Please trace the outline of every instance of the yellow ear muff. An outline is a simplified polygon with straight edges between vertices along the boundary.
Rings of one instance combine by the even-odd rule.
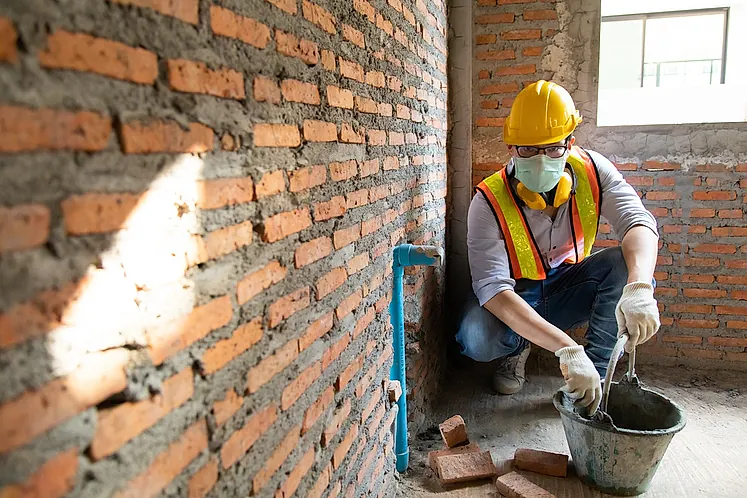
[[[556,188],[555,194],[553,202],[553,206],[557,208],[569,200],[573,186],[573,181],[571,175],[565,170],[562,175]]]
[[[527,206],[531,209],[538,210],[542,210],[547,207],[547,203],[544,197],[540,194],[532,191],[528,189],[519,181],[515,189],[517,194]]]

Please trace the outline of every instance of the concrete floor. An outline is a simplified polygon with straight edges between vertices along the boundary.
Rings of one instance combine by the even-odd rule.
[[[639,366],[637,374],[647,386],[665,394],[686,409],[687,427],[673,439],[648,492],[641,496],[648,498],[696,498],[747,497],[747,374],[731,372],[706,372],[689,370],[684,367],[666,369],[650,366]],[[443,447],[436,424],[454,414],[461,414],[465,419],[471,440],[478,443],[483,450],[490,450],[496,464],[506,472],[510,469],[510,460],[517,447],[526,447],[570,454],[559,416],[551,402],[551,396],[562,384],[562,378],[540,373],[531,374],[522,393],[509,397],[492,395],[489,386],[489,369],[473,366],[469,369],[450,372],[440,406],[435,407],[431,424],[427,430],[412,439],[410,470],[398,480],[398,496],[410,498],[441,497],[500,497],[490,481],[451,490],[443,490],[427,464],[427,451]],[[568,478],[556,478],[525,472],[526,477],[561,498],[593,498],[610,496],[592,490],[581,483],[571,472]]]

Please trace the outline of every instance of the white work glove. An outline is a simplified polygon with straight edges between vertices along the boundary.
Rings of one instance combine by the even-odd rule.
[[[583,407],[588,407],[589,414],[594,414],[597,410],[601,401],[602,393],[600,377],[594,365],[584,351],[583,346],[577,345],[559,349],[555,354],[560,360],[560,368],[566,382],[562,389],[571,399],[578,400],[577,404]]]
[[[626,331],[631,339],[625,344],[625,350],[629,353],[638,345],[645,343],[659,330],[660,324],[659,310],[654,295],[654,290],[651,283],[643,282],[634,282],[626,285],[616,309],[616,316],[618,327],[618,338]]]

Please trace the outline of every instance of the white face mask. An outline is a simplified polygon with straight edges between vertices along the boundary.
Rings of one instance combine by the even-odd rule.
[[[514,157],[515,177],[528,189],[534,192],[541,193],[547,192],[553,189],[558,183],[564,171],[568,152],[563,157],[555,159],[550,158],[543,154],[539,154],[529,158]]]

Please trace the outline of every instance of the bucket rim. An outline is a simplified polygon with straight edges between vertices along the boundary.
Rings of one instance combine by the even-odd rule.
[[[553,397],[553,404],[561,415],[575,422],[594,428],[617,434],[622,434],[635,437],[644,437],[674,435],[679,432],[685,427],[687,422],[685,412],[680,405],[659,393],[639,385],[639,389],[663,398],[673,406],[680,416],[679,422],[670,428],[651,430],[637,430],[617,427],[607,422],[602,422],[582,417],[573,410],[569,410],[563,405],[563,401],[565,394],[562,390],[557,391]],[[619,382],[613,382],[612,384],[619,384]]]

